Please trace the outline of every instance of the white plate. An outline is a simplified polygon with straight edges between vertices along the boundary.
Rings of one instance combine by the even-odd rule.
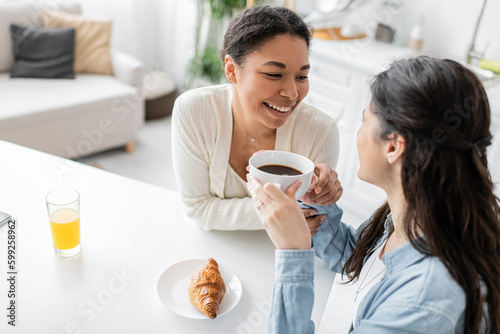
[[[175,263],[167,268],[160,276],[157,287],[159,298],[167,309],[183,317],[195,319],[210,319],[191,304],[187,289],[188,284],[191,277],[209,259],[190,259]],[[230,269],[219,263],[220,272],[226,286],[226,292],[217,313],[217,318],[231,311],[238,303],[242,295],[242,286],[239,279]]]

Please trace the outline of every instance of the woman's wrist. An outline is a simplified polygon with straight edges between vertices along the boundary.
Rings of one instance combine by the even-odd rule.
[[[299,250],[281,250],[277,249],[275,252],[275,271],[276,279],[282,281],[288,281],[309,280],[314,278],[314,259],[315,253],[313,249]]]

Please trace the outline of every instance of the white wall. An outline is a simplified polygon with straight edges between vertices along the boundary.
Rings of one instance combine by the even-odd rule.
[[[144,62],[149,70],[163,70],[170,74],[178,86],[182,87],[186,73],[186,67],[193,53],[196,15],[196,5],[195,0],[81,0],[83,15],[91,17],[109,18],[113,20],[112,47],[116,49],[130,54]]]
[[[196,24],[196,3],[192,0],[162,0],[162,5],[160,11],[158,43],[160,59],[158,66],[167,72],[170,73],[180,89],[184,88],[184,83],[190,59],[194,56],[194,51]]]
[[[422,14],[425,18],[424,29],[424,44],[423,51],[433,56],[452,58],[458,60],[463,60],[471,40],[481,0],[423,0],[415,1],[405,0],[405,30],[409,30],[409,26],[414,25]],[[500,0],[488,0],[478,33],[476,43],[478,49],[482,50],[488,41],[491,43],[484,58],[500,61]]]
[[[114,25],[112,44],[116,49],[132,54],[144,62],[151,69],[162,69],[171,75],[179,87],[183,87],[184,80],[189,59],[192,57],[196,22],[196,0],[81,0],[84,14],[90,16],[108,17],[113,19]],[[421,16],[424,15],[424,42],[423,53],[433,56],[451,58],[459,61],[464,59],[467,48],[471,40],[480,0],[400,0],[403,5],[401,15],[396,18],[399,22],[400,44],[406,44],[408,32]],[[489,40],[490,46],[484,57],[500,61],[500,20],[497,16],[500,12],[500,0],[488,0],[476,43],[477,48],[482,49]],[[311,0],[297,0],[297,11],[303,15],[312,10]],[[368,13],[364,13],[364,19],[373,20],[378,15],[370,8]],[[375,0],[370,3],[380,3],[385,0]]]

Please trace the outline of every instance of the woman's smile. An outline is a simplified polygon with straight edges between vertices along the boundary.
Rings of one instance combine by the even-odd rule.
[[[287,118],[288,118],[291,113],[292,109],[293,111],[293,106],[274,105],[274,104],[263,102],[264,106],[271,115],[271,116],[282,119]]]

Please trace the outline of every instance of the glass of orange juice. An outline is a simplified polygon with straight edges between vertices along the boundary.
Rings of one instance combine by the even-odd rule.
[[[76,190],[68,188],[62,188],[53,190],[47,194],[46,199],[47,208],[50,222],[55,253],[63,257],[69,257],[75,255],[80,252],[81,248],[80,237],[80,195]]]

